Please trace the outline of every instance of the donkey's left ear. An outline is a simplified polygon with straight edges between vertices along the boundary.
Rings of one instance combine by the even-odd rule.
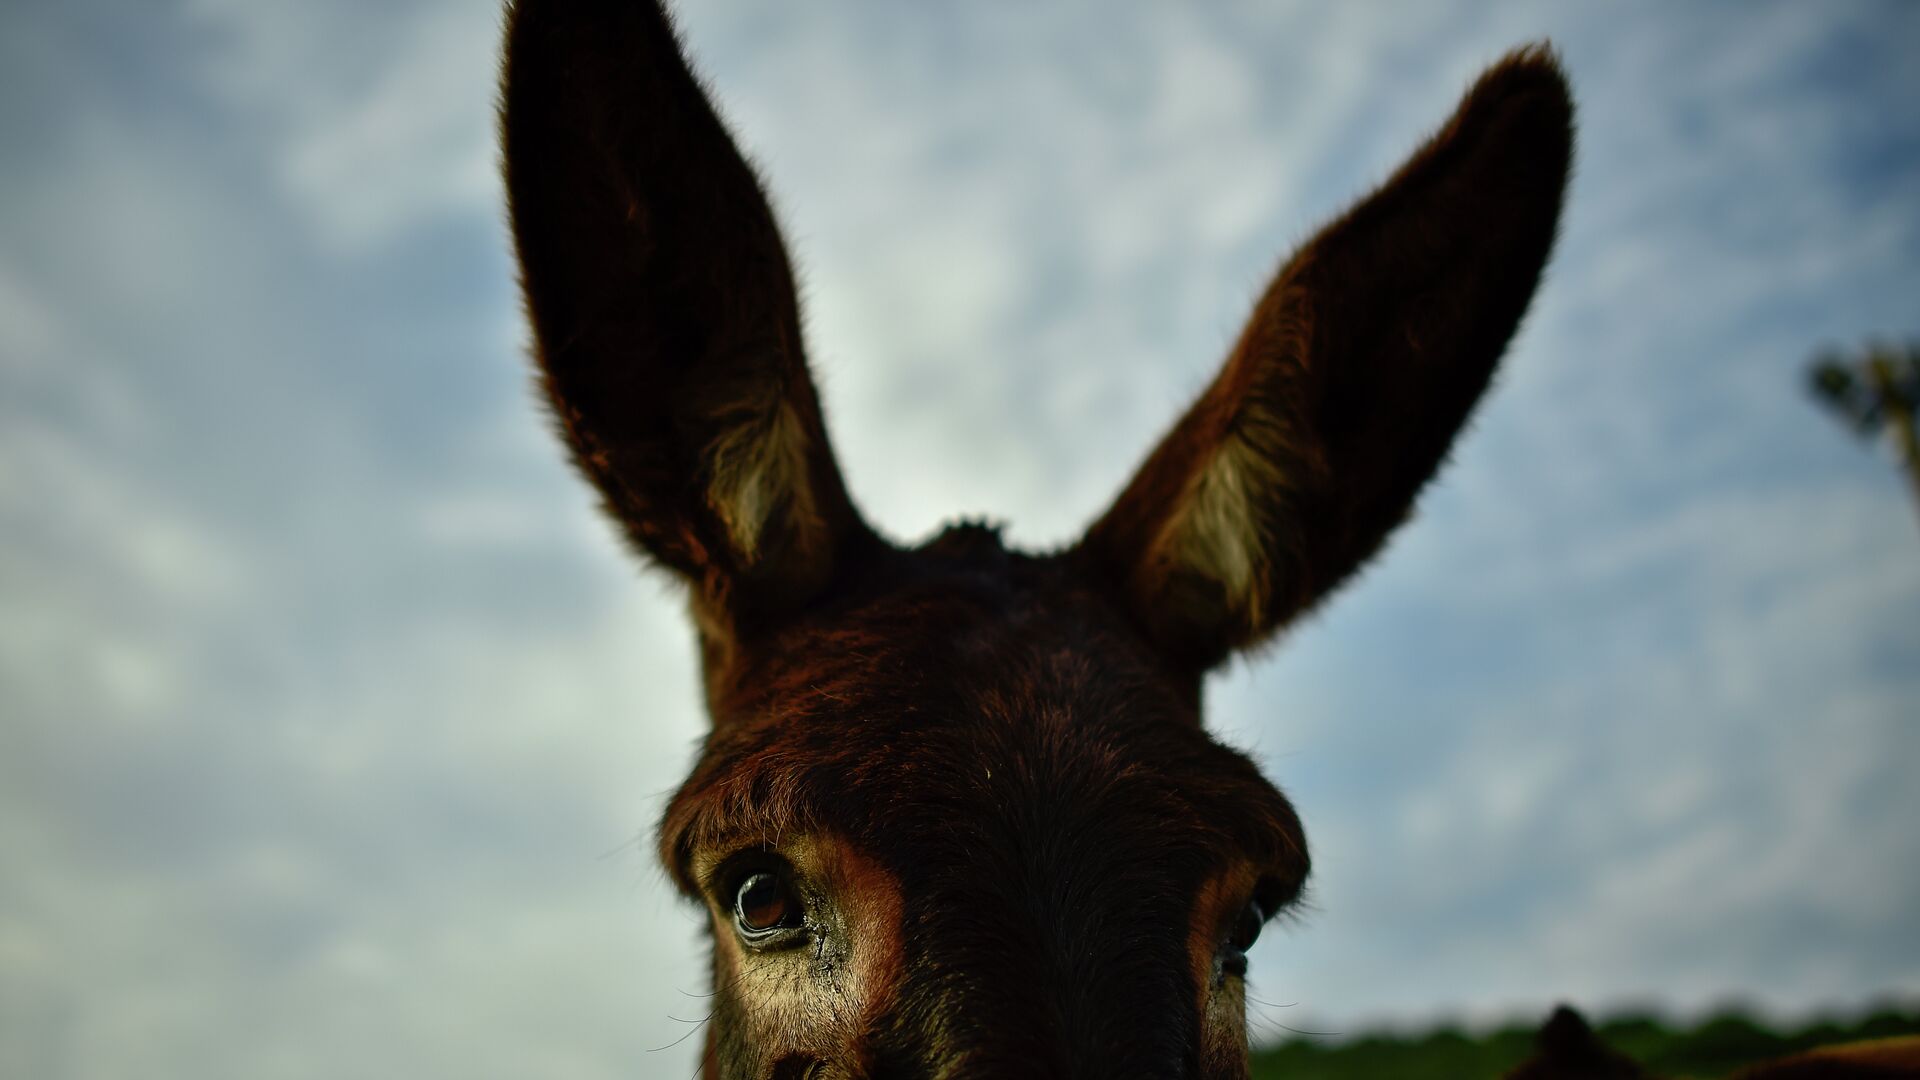
[[[1220,374],[1150,457],[1078,549],[1096,571],[1122,586],[1140,625],[1177,662],[1203,668],[1263,638],[1329,593],[1377,550],[1442,460],[1526,310],[1553,243],[1572,156],[1572,102],[1564,76],[1548,49],[1517,51],[1482,76],[1447,124],[1384,185],[1298,250],[1271,283]]]
[[[607,509],[642,551],[689,582],[708,633],[730,634],[797,609],[820,594],[858,546],[878,542],[852,505],[834,460],[803,353],[797,300],[786,253],[768,202],[688,67],[661,7],[641,0],[520,0],[509,8],[501,117],[504,169],[525,298],[547,391],[577,465],[600,490]]]

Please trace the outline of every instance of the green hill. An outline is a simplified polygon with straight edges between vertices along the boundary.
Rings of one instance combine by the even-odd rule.
[[[1920,1033],[1920,1002],[1909,1001],[1845,1018],[1822,1017],[1797,1027],[1775,1028],[1742,1009],[1721,1010],[1690,1026],[1676,1025],[1653,1014],[1624,1014],[1593,1023],[1599,1038],[1661,1076],[1717,1078],[1745,1065],[1826,1044]],[[1427,1080],[1431,1078],[1497,1078],[1530,1054],[1534,1035],[1547,1010],[1539,1018],[1479,1031],[1444,1024],[1422,1033],[1363,1032],[1350,1035],[1298,1035],[1254,1053],[1252,1074],[1255,1080]]]

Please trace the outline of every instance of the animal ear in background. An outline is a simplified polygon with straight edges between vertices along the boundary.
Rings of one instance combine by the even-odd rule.
[[[1641,1080],[1649,1075],[1639,1065],[1603,1042],[1580,1013],[1563,1003],[1557,1007],[1535,1036],[1534,1055],[1505,1074],[1504,1080]]]
[[[1380,548],[1446,455],[1526,310],[1553,244],[1572,157],[1573,106],[1565,78],[1547,47],[1515,51],[1480,77],[1448,122],[1388,182],[1325,228],[1286,262],[1268,287],[1217,377],[1173,428],[1082,542],[1079,552],[1122,586],[1137,620],[1168,654],[1202,668],[1261,641],[1334,590]]]
[[[547,396],[577,465],[599,490],[608,511],[642,552],[690,582],[708,636],[733,634],[756,620],[775,618],[819,595],[851,549],[876,541],[849,499],[832,454],[802,347],[798,307],[789,262],[768,201],[684,60],[667,17],[653,4],[599,0],[523,0],[511,7],[501,109],[504,169],[523,289]]]

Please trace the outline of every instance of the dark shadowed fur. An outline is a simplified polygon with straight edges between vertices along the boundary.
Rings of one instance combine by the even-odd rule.
[[[1636,1064],[1601,1041],[1580,1013],[1570,1007],[1558,1006],[1536,1035],[1534,1056],[1507,1074],[1507,1080],[1640,1080],[1648,1075]]]
[[[984,1075],[1181,1075],[1191,1070],[1195,1019],[1169,1023],[1168,1011],[1195,1010],[1183,938],[1167,929],[1186,925],[1193,892],[1236,851],[1278,870],[1268,885],[1277,906],[1298,892],[1308,867],[1294,812],[1245,757],[1210,740],[1200,726],[1197,682],[1175,677],[1129,626],[1114,597],[1074,559],[1038,559],[1005,551],[988,530],[962,526],[915,553],[886,555],[842,599],[740,653],[752,676],[716,690],[715,733],[664,818],[661,857],[682,879],[691,848],[756,842],[787,830],[835,832],[895,870],[909,898],[902,1010],[872,1035],[877,1061],[964,1058]]]
[[[1221,372],[1087,537],[1086,546],[1130,579],[1135,601],[1164,647],[1210,666],[1235,648],[1253,644],[1332,591],[1378,549],[1432,475],[1489,379],[1524,311],[1555,238],[1561,199],[1571,160],[1571,109],[1565,83],[1549,51],[1537,48],[1518,51],[1480,79],[1451,119],[1375,196],[1355,206],[1289,260],[1263,295]],[[1245,509],[1267,556],[1251,587],[1234,596],[1159,553],[1139,565],[1139,552],[1152,552],[1177,498],[1222,442],[1238,439],[1260,460],[1293,466],[1247,501]]]
[[[1450,122],[1389,181],[1284,263],[1219,375],[1080,543],[1050,556],[1009,551],[987,526],[958,525],[916,549],[892,545],[863,521],[840,478],[805,359],[789,261],[764,194],[693,77],[662,11],[634,0],[522,0],[509,9],[501,125],[513,230],[545,393],[574,458],[640,552],[687,583],[701,642],[712,729],[660,827],[660,855],[680,888],[710,909],[716,1003],[703,1066],[710,1077],[1239,1077],[1247,1072],[1242,976],[1250,935],[1298,896],[1309,871],[1304,837],[1292,807],[1245,756],[1214,741],[1202,726],[1201,681],[1227,655],[1258,644],[1330,593],[1379,549],[1446,454],[1527,306],[1552,244],[1571,158],[1572,104],[1554,56],[1540,48],[1517,51],[1479,80]]]

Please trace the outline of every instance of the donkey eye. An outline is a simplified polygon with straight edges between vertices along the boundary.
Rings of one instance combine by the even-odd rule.
[[[1258,899],[1249,902],[1236,919],[1221,950],[1219,972],[1221,976],[1228,975],[1244,977],[1248,970],[1247,952],[1258,938],[1268,917],[1267,912]]]
[[[1267,917],[1260,903],[1256,900],[1249,902],[1235,921],[1227,941],[1228,948],[1243,953],[1247,951],[1257,940],[1266,921]]]
[[[784,930],[798,929],[802,923],[802,906],[780,874],[769,871],[756,871],[742,878],[734,894],[733,915],[737,928],[750,941],[764,941]]]

